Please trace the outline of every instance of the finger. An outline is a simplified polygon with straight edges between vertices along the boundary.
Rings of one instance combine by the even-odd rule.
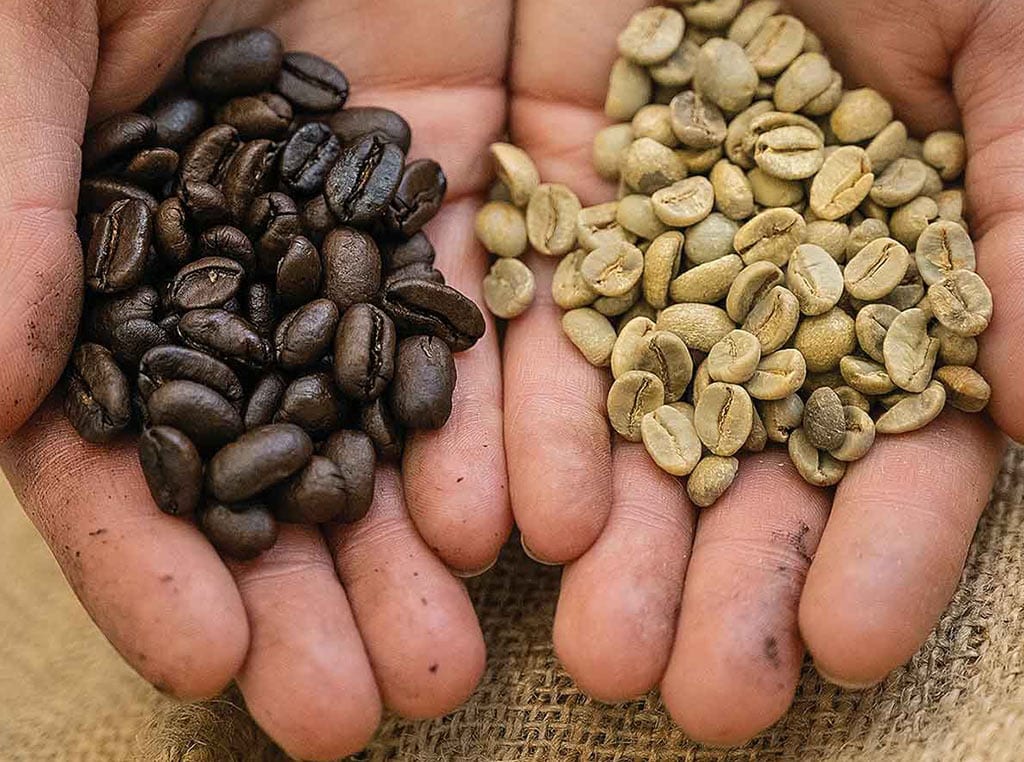
[[[269,735],[290,754],[300,759],[335,759],[362,750],[375,732],[381,713],[381,702],[366,652],[322,534],[317,528],[282,525],[276,546],[253,562],[231,564],[250,620],[251,640],[250,652],[237,678],[251,715]]]
[[[435,717],[451,711],[468,697],[478,682],[484,668],[485,650],[478,622],[464,587],[431,552],[418,535],[405,510],[400,478],[393,468],[381,468],[378,473],[374,503],[367,518],[353,526],[331,528],[328,537],[337,568],[351,604],[384,701],[389,708],[408,718]]]
[[[782,453],[775,452],[745,459],[736,482],[716,506],[700,514],[684,591],[675,645],[660,690],[670,714],[691,738],[709,745],[738,746],[774,723],[787,711],[795,695],[804,654],[797,626],[797,608],[804,577],[828,516],[829,494],[803,483]]]
[[[488,314],[488,332],[477,346],[457,357],[458,380],[453,400],[453,414],[443,430],[417,432],[407,443],[403,464],[403,477],[409,513],[427,545],[458,573],[474,574],[492,566],[511,531],[512,517],[509,503],[502,429],[502,388],[499,348],[494,322]],[[486,271],[486,260],[472,236],[476,200],[466,200],[447,207],[432,228],[439,249],[438,266],[445,274],[448,282],[482,305],[481,283]]]
[[[614,498],[608,524],[594,546],[564,571],[553,633],[555,649],[564,666],[583,691],[600,701],[617,702],[639,697],[656,686],[669,659],[696,517],[680,481],[657,468],[641,444],[616,443],[613,455]]]
[[[866,459],[850,468],[836,495],[833,512],[810,571],[800,606],[800,630],[820,672],[838,684],[852,686],[874,685],[913,655],[928,636],[956,588],[980,513],[987,503],[1003,448],[1001,439],[980,419],[951,411],[930,427],[910,435],[880,439]]]
[[[249,634],[244,608],[233,580],[213,548],[192,524],[160,512],[152,501],[142,475],[134,443],[111,446],[91,446],[79,439],[55,403],[49,401],[25,427],[0,447],[0,462],[25,510],[47,542],[84,607],[117,650],[145,678],[162,690],[187,699],[216,695],[236,673],[248,648]]]

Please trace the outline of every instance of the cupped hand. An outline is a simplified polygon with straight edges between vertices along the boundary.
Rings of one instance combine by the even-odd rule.
[[[609,373],[589,367],[560,331],[560,311],[549,297],[553,261],[534,256],[540,304],[509,326],[504,356],[506,442],[513,509],[528,551],[542,561],[567,564],[554,629],[556,652],[581,687],[597,699],[613,701],[636,697],[659,685],[669,711],[691,737],[714,744],[739,744],[779,719],[793,700],[806,647],[823,676],[846,687],[872,686],[910,658],[923,643],[955,590],[978,519],[987,502],[1005,442],[996,427],[1017,440],[1024,438],[1024,197],[1019,189],[1024,167],[1024,7],[1008,0],[973,0],[950,4],[931,0],[853,1],[793,0],[787,4],[821,36],[848,84],[872,85],[893,101],[898,115],[918,135],[945,128],[963,128],[969,145],[968,194],[980,272],[994,291],[995,317],[983,343],[979,368],[992,383],[991,421],[950,411],[923,432],[881,439],[866,459],[852,466],[834,495],[805,485],[782,451],[745,458],[736,484],[717,506],[699,513],[689,504],[681,482],[660,472],[642,448],[611,437],[604,410]],[[543,178],[575,188],[586,205],[614,199],[614,190],[591,171],[590,146],[596,131],[607,123],[601,111],[617,33],[644,1],[589,3],[584,13],[573,0],[525,0],[517,5],[517,46],[513,53],[511,137],[536,158]]]
[[[443,212],[429,229],[448,280],[477,300],[485,266],[472,241],[472,216],[487,182],[484,149],[503,131],[506,109],[504,77],[511,8],[484,0],[441,1],[407,18],[407,4],[348,1],[112,0],[103,1],[11,0],[0,13],[0,70],[6,73],[0,99],[0,434],[0,459],[25,508],[49,544],[78,596],[118,651],[149,681],[180,698],[211,696],[236,677],[254,717],[289,753],[304,758],[332,758],[361,749],[375,730],[383,706],[413,718],[449,712],[472,691],[484,667],[484,644],[468,596],[456,576],[476,573],[491,565],[511,527],[501,435],[501,380],[495,331],[460,359],[454,416],[445,430],[416,436],[409,444],[403,471],[381,471],[371,514],[357,526],[329,528],[283,527],[277,546],[255,562],[225,564],[192,524],[160,514],[147,492],[132,442],[98,448],[79,440],[50,395],[69,354],[81,308],[82,255],[74,233],[81,139],[87,123],[136,107],[168,78],[192,39],[258,25],[270,26],[290,49],[310,50],[337,63],[351,77],[354,105],[385,105],[405,114],[415,131],[413,154],[437,158],[448,172],[451,193]]]

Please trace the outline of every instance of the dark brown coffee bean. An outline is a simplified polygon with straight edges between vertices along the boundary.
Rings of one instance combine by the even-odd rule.
[[[246,291],[244,313],[247,318],[259,335],[265,338],[271,337],[276,327],[276,312],[274,304],[274,296],[271,288],[266,284],[261,282],[251,283]]]
[[[117,178],[108,177],[83,178],[79,190],[79,212],[83,214],[94,213],[103,213],[112,205],[123,200],[136,200],[141,202],[152,212],[156,211],[158,203],[153,195],[139,186]]]
[[[306,237],[318,245],[322,242],[325,236],[339,224],[337,219],[331,211],[323,194],[312,197],[302,208],[300,219]]]
[[[203,481],[203,462],[195,446],[184,433],[174,428],[163,426],[147,428],[140,437],[138,444],[140,464],[151,494],[158,507],[164,512],[171,515],[191,515],[199,507]]]
[[[165,316],[156,323],[170,336],[177,335],[177,327],[180,321],[180,314],[176,313],[172,313]]]
[[[241,144],[237,130],[230,126],[221,124],[205,130],[182,150],[179,167],[179,184],[191,180],[219,184],[228,166]]]
[[[149,188],[159,188],[176,176],[179,164],[179,154],[171,148],[151,148],[140,151],[131,158],[123,170],[119,172],[120,176],[130,183]]]
[[[383,307],[395,322],[399,332],[410,334],[424,334],[441,338],[456,352],[463,351],[471,347],[485,334],[485,322],[479,308],[469,299],[451,287],[422,280],[406,280],[391,284],[384,294]]]
[[[391,271],[415,264],[433,265],[435,261],[435,249],[426,234],[422,232],[418,232],[407,239],[393,243],[382,248],[382,253],[386,270]]]
[[[187,79],[192,89],[202,98],[219,99],[255,93],[272,88],[280,73],[283,56],[281,40],[267,29],[248,29],[203,41],[193,47],[186,56],[185,66]]]
[[[447,180],[443,171],[438,163],[427,158],[407,163],[396,192],[386,212],[387,225],[406,236],[413,235],[436,215],[442,204],[447,191]]]
[[[81,437],[89,442],[98,443],[108,442],[127,428],[131,419],[131,395],[128,381],[108,349],[97,344],[87,343],[81,345],[75,350],[70,363],[64,407],[65,414]]]
[[[384,282],[385,290],[395,283],[406,280],[424,280],[443,285],[446,283],[443,273],[429,265],[425,264],[416,263],[394,270],[389,271],[386,276]]]
[[[451,351],[443,341],[431,336],[416,336],[404,339],[399,343],[395,361],[394,377],[389,390],[390,407],[396,419],[400,424],[412,429],[435,429],[443,427],[450,416],[452,408],[452,396],[456,381],[456,370]]]
[[[207,452],[216,451],[241,435],[244,429],[240,415],[227,399],[207,386],[184,380],[168,381],[153,391],[147,402],[147,408],[152,426],[166,425],[180,430],[201,450]]]
[[[196,180],[185,180],[179,185],[178,193],[187,212],[190,221],[195,228],[201,229],[226,223],[230,221],[230,213],[228,209],[227,200],[220,188],[208,182]]]
[[[364,225],[375,221],[387,208],[395,194],[403,173],[405,156],[402,150],[396,145],[376,137],[366,137],[345,147],[327,177],[324,193],[332,212],[344,224]]]
[[[143,400],[147,400],[157,388],[171,381],[184,380],[204,385],[216,391],[236,407],[240,407],[244,394],[240,379],[227,365],[208,354],[190,348],[172,345],[154,347],[144,354],[140,360],[137,386]]]
[[[395,143],[404,153],[409,150],[411,143],[411,128],[404,118],[390,110],[378,107],[354,107],[340,111],[329,119],[329,125],[344,145],[352,144],[366,137],[375,137],[385,142]]]
[[[188,215],[184,204],[179,197],[172,197],[161,202],[154,217],[153,242],[163,265],[170,270],[174,270],[186,264],[192,257],[194,246],[194,240],[188,226]]]
[[[328,435],[341,426],[345,412],[342,400],[329,373],[316,373],[295,379],[286,389],[282,397],[279,409],[275,416],[275,422],[293,423],[302,427],[313,437],[318,439]]]
[[[279,140],[287,134],[293,119],[292,107],[288,101],[275,93],[262,93],[255,95],[237,97],[226,102],[216,113],[215,118],[217,122],[230,125],[236,129],[242,140],[268,139]]]
[[[287,386],[285,379],[275,371],[266,374],[257,381],[246,404],[244,412],[244,422],[246,430],[251,430],[271,423],[280,406],[281,399]]]
[[[188,264],[178,271],[169,285],[167,293],[167,301],[172,309],[183,311],[213,307],[221,307],[238,293],[245,276],[244,270],[240,264],[233,260],[220,257],[206,257]]]
[[[327,125],[317,122],[311,122],[298,129],[289,139],[281,151],[279,172],[282,185],[291,192],[303,196],[308,196],[323,191],[326,175],[333,166],[341,151],[341,143]]]
[[[312,365],[320,359],[330,346],[339,323],[339,310],[332,301],[325,299],[318,299],[303,306],[284,316],[277,327],[275,335],[275,350],[278,363],[285,369],[297,369]]]
[[[164,328],[153,321],[142,319],[132,319],[118,325],[114,328],[111,339],[110,348],[117,360],[126,367],[135,367],[145,353],[154,347],[168,343],[169,337]]]
[[[113,293],[129,289],[140,284],[144,277],[152,238],[152,214],[144,203],[134,200],[123,200],[115,203],[103,214],[98,222],[89,246],[86,261],[86,283],[91,289],[103,293]]]
[[[303,469],[291,479],[273,490],[271,500],[276,518],[281,522],[307,524],[322,524],[346,515],[347,493],[345,479],[339,468],[329,458],[314,455]]]
[[[235,154],[225,171],[221,187],[226,197],[229,211],[236,222],[243,222],[255,197],[268,191],[275,181],[274,167],[277,159],[277,147],[269,140],[255,140],[244,144]]]
[[[112,343],[115,328],[131,320],[154,320],[159,302],[157,291],[150,286],[140,286],[125,292],[92,300],[87,308],[83,322],[84,333],[87,339],[108,346]]]
[[[396,349],[396,331],[392,320],[381,310],[371,304],[357,304],[348,309],[344,314],[338,327],[334,342],[334,378],[340,390],[348,397],[364,402],[373,400],[383,394],[394,373],[394,357]]]
[[[322,276],[322,267],[319,253],[314,245],[306,238],[299,236],[293,238],[284,256],[278,263],[276,277],[276,291],[281,303],[287,307],[293,307],[313,300],[320,291]]]
[[[186,94],[173,92],[157,98],[147,110],[156,125],[156,144],[176,149],[180,148],[198,135],[204,128],[206,121],[206,108],[200,101]]]
[[[401,426],[395,420],[388,406],[386,397],[382,396],[370,403],[363,406],[360,412],[360,427],[371,440],[378,455],[381,459],[390,462],[396,463],[401,461],[404,448],[404,432]]]
[[[247,320],[224,310],[214,309],[199,309],[185,313],[179,322],[178,332],[185,344],[193,348],[246,367],[262,367],[271,360],[271,348],[268,341],[261,337]]]
[[[201,257],[219,257],[233,260],[239,263],[247,274],[253,274],[256,269],[256,259],[254,250],[250,240],[240,229],[227,225],[218,225],[207,230],[201,235],[198,241],[198,252]]]
[[[217,452],[210,461],[207,470],[206,482],[209,492],[218,500],[226,502],[241,502],[255,497],[260,493],[284,481],[306,466],[313,454],[313,443],[307,434],[300,427],[290,424],[275,424],[260,427],[249,431]]]
[[[214,502],[209,504],[200,512],[199,526],[215,548],[225,556],[240,561],[252,560],[271,548],[277,542],[278,526],[269,508],[262,505],[246,505],[230,506]]]
[[[256,197],[248,210],[245,222],[245,228],[254,245],[259,273],[264,277],[271,277],[275,275],[278,264],[295,237],[301,234],[301,226],[295,202],[285,194],[276,191]]]
[[[323,447],[323,455],[328,458],[337,466],[343,477],[346,487],[347,500],[345,514],[341,520],[348,522],[359,521],[369,510],[373,499],[375,483],[376,453],[372,441],[364,432],[352,430],[340,430],[331,435]]]
[[[344,106],[349,94],[349,83],[345,75],[331,63],[313,54],[302,52],[287,52],[284,57],[281,72],[277,82],[277,91],[283,95],[297,107],[305,111],[322,112],[336,111]]]
[[[334,230],[325,238],[322,248],[323,280],[321,295],[332,300],[342,312],[354,304],[372,301],[381,286],[381,261],[379,251],[374,241],[369,235],[353,229],[341,227]]]
[[[82,172],[90,173],[102,166],[120,158],[125,158],[153,144],[156,137],[157,127],[153,119],[142,114],[128,113],[111,117],[97,124],[85,132],[82,148]]]

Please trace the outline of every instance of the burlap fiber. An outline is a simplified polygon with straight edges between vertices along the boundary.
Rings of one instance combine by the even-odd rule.
[[[981,524],[956,598],[922,651],[883,685],[861,693],[847,693],[823,683],[807,668],[792,712],[779,724],[743,749],[724,752],[694,747],[673,726],[655,696],[615,708],[597,704],[582,696],[555,663],[550,644],[550,629],[560,571],[531,564],[514,545],[507,549],[495,571],[469,584],[489,645],[488,673],[470,703],[452,715],[432,723],[388,719],[361,760],[575,760],[629,762],[644,760],[924,760],[998,762],[1024,759],[1024,583],[1024,450],[1010,452],[990,508]],[[284,758],[249,721],[236,694],[200,705],[181,706],[161,697],[125,668],[81,611],[34,532],[8,497],[0,502],[0,761],[13,762],[48,760],[143,760],[158,762],[212,762],[280,760]]]

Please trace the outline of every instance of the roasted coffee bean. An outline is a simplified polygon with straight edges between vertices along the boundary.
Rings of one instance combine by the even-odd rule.
[[[228,101],[217,111],[215,117],[216,122],[234,126],[242,140],[268,139],[279,140],[286,135],[292,122],[293,114],[289,101],[274,93],[261,93],[256,95],[238,97]]]
[[[107,346],[112,342],[114,331],[117,327],[131,320],[154,320],[159,302],[159,298],[154,288],[147,286],[140,286],[131,290],[110,296],[103,297],[93,302],[86,312],[83,325],[86,339]]]
[[[260,504],[232,506],[214,502],[207,505],[200,513],[199,526],[216,549],[226,556],[239,561],[252,560],[273,546],[277,540],[278,526],[269,508]]]
[[[283,305],[287,307],[293,307],[311,301],[321,291],[322,267],[319,253],[314,245],[306,238],[298,236],[293,238],[284,255],[278,263],[276,273],[276,292]]]
[[[381,285],[382,264],[380,254],[376,244],[370,236],[354,229],[342,227],[334,230],[325,238],[321,249],[323,272],[321,295],[334,301],[342,313],[354,304],[373,301]]]
[[[262,367],[271,359],[271,348],[268,342],[258,334],[252,324],[243,318],[223,310],[215,309],[201,309],[188,312],[183,315],[178,326],[178,332],[185,344],[191,347],[246,367]]]
[[[347,498],[344,520],[350,522],[359,521],[369,510],[373,500],[375,481],[375,472],[377,456],[371,439],[361,431],[343,429],[332,434],[324,445],[322,454],[336,465],[343,476]]]
[[[311,122],[301,127],[290,137],[281,150],[279,172],[282,183],[287,190],[298,195],[307,196],[323,191],[326,177],[341,152],[341,143],[327,125],[319,122]]]
[[[304,52],[288,52],[284,56],[276,87],[277,91],[302,110],[316,112],[329,112],[341,109],[347,100],[349,92],[349,83],[345,75],[331,63],[313,54]]]
[[[232,219],[240,223],[244,220],[247,212],[255,197],[268,191],[274,182],[276,174],[274,170],[277,159],[277,147],[269,140],[255,140],[244,144],[234,155],[225,170],[221,186],[225,196]]]
[[[420,264],[433,265],[435,261],[435,251],[431,242],[425,233],[419,232],[409,238],[382,248],[382,253],[385,269],[389,271],[398,269],[413,264]]]
[[[300,219],[306,236],[315,243],[319,245],[327,234],[339,224],[337,219],[330,209],[325,197],[321,194],[314,197],[304,204],[301,210]]]
[[[156,137],[157,125],[149,116],[133,113],[128,113],[111,117],[97,124],[86,131],[82,146],[82,168],[84,172],[91,173],[103,165],[109,164],[120,158],[126,158],[153,144]]]
[[[156,211],[158,203],[155,197],[142,187],[118,178],[102,176],[83,179],[79,191],[79,213],[84,214],[94,213],[101,214],[118,201],[127,200],[141,201],[152,213]]]
[[[276,312],[274,304],[274,296],[271,289],[266,283],[256,282],[249,285],[245,292],[244,314],[258,334],[265,338],[269,338],[273,333],[276,326]]]
[[[248,237],[240,229],[227,225],[220,225],[208,229],[198,239],[198,253],[203,257],[214,257],[230,259],[237,262],[242,267],[246,274],[252,274],[256,268],[256,260],[252,244]]]
[[[339,310],[331,300],[319,299],[306,304],[283,317],[277,327],[275,334],[275,350],[278,363],[285,369],[293,370],[312,365],[325,353],[333,341],[339,320]]]
[[[295,238],[300,235],[302,226],[295,202],[284,193],[272,192],[256,197],[250,206],[244,222],[245,229],[253,245],[257,260],[257,268],[261,276],[270,278],[275,275],[280,260],[285,254]]]
[[[388,272],[384,280],[383,286],[385,289],[394,283],[404,280],[425,280],[444,285],[446,282],[443,273],[429,265],[421,264],[414,264]]]
[[[289,384],[281,398],[280,406],[274,418],[275,422],[293,423],[303,428],[313,437],[318,439],[328,435],[341,426],[345,411],[344,404],[329,373],[316,373],[295,379]]]
[[[456,353],[471,348],[485,333],[485,322],[479,308],[469,299],[451,287],[421,280],[408,280],[391,284],[383,294],[383,308],[391,316],[400,332],[435,336],[444,340]]]
[[[282,375],[273,370],[259,378],[250,394],[245,406],[243,419],[246,430],[251,430],[271,423],[279,408],[287,383]]]
[[[148,188],[159,188],[169,181],[173,180],[177,173],[180,158],[177,152],[168,148],[152,148],[144,149],[133,156],[118,174],[128,182]]]
[[[181,148],[201,132],[206,122],[206,110],[202,102],[186,94],[173,92],[164,96],[158,97],[147,110],[156,125],[156,144],[176,149]]]
[[[211,495],[218,500],[226,502],[241,502],[252,498],[289,478],[307,465],[313,455],[313,443],[304,430],[297,426],[285,423],[262,426],[248,431],[216,453],[207,466],[206,485]]]
[[[411,143],[411,129],[405,119],[393,111],[378,107],[355,107],[341,110],[329,119],[329,125],[344,145],[353,144],[367,137],[376,138],[383,142],[395,144],[403,153],[409,150]]]
[[[147,401],[147,408],[152,426],[169,426],[180,430],[202,451],[215,451],[237,438],[243,431],[243,424],[239,414],[227,399],[209,387],[187,380],[173,380],[165,383],[154,390]]]
[[[143,473],[150,491],[158,507],[164,512],[171,515],[191,515],[199,508],[203,483],[203,463],[198,451],[186,435],[177,429],[165,426],[155,426],[145,430],[139,439],[139,457]]]
[[[378,137],[366,136],[344,147],[327,177],[324,195],[332,212],[343,224],[366,225],[385,212],[396,192],[404,169],[405,155],[401,148],[394,143],[385,141]]]
[[[118,366],[109,350],[97,344],[86,343],[79,346],[73,354],[69,369],[64,407],[65,414],[79,434],[87,441],[95,443],[108,442],[127,428],[131,419],[131,394],[127,378]]]
[[[236,407],[241,405],[244,394],[240,379],[228,366],[208,354],[185,347],[168,344],[151,349],[143,355],[139,363],[138,388],[143,400],[147,400],[156,389],[168,382],[176,380],[185,380],[204,385],[219,393]]]
[[[221,124],[211,127],[203,132],[182,150],[179,166],[179,184],[191,180],[216,184],[220,183],[228,166],[241,144],[237,130],[230,126]]]
[[[357,304],[347,310],[340,321],[334,341],[334,377],[339,389],[348,397],[365,402],[374,400],[381,395],[393,378],[395,369],[396,333],[392,320],[381,310],[371,304]]]
[[[412,236],[434,217],[440,209],[447,191],[447,179],[439,164],[431,159],[421,159],[407,163],[394,196],[390,203],[385,216],[388,226],[406,236]]]
[[[93,290],[103,293],[113,293],[127,290],[140,284],[144,277],[152,238],[153,225],[151,212],[144,203],[136,200],[117,201],[100,217],[89,246],[85,265],[87,285]]]
[[[184,207],[188,214],[188,219],[192,226],[199,229],[226,223],[231,219],[227,204],[227,200],[220,188],[209,182],[197,180],[184,180],[179,185],[178,194]]]
[[[280,39],[267,29],[247,29],[200,42],[188,52],[185,63],[186,76],[191,87],[201,98],[218,99],[255,93],[272,88],[276,82],[281,71],[283,51]]]
[[[314,454],[305,467],[293,477],[273,490],[271,500],[277,520],[288,523],[315,524],[324,523],[338,519],[345,520],[347,511],[347,486],[344,476],[338,466],[328,458]]]
[[[166,298],[169,305],[172,309],[183,311],[213,307],[221,307],[238,293],[245,276],[244,270],[240,264],[234,260],[218,257],[207,257],[195,261],[180,269],[169,285]]]
[[[142,356],[151,348],[167,343],[169,339],[168,335],[162,326],[152,321],[143,319],[132,319],[118,325],[114,328],[111,338],[110,348],[117,360],[126,367],[136,367]]]
[[[398,345],[394,363],[394,376],[389,389],[390,406],[397,422],[409,428],[418,429],[437,429],[444,426],[451,414],[452,408],[452,396],[456,382],[456,370],[451,350],[442,340],[431,336],[414,336],[402,340]]]
[[[381,397],[363,406],[360,412],[360,427],[371,440],[378,455],[382,460],[394,463],[401,461],[404,448],[404,433],[401,427],[395,420],[388,406],[385,398]]]

